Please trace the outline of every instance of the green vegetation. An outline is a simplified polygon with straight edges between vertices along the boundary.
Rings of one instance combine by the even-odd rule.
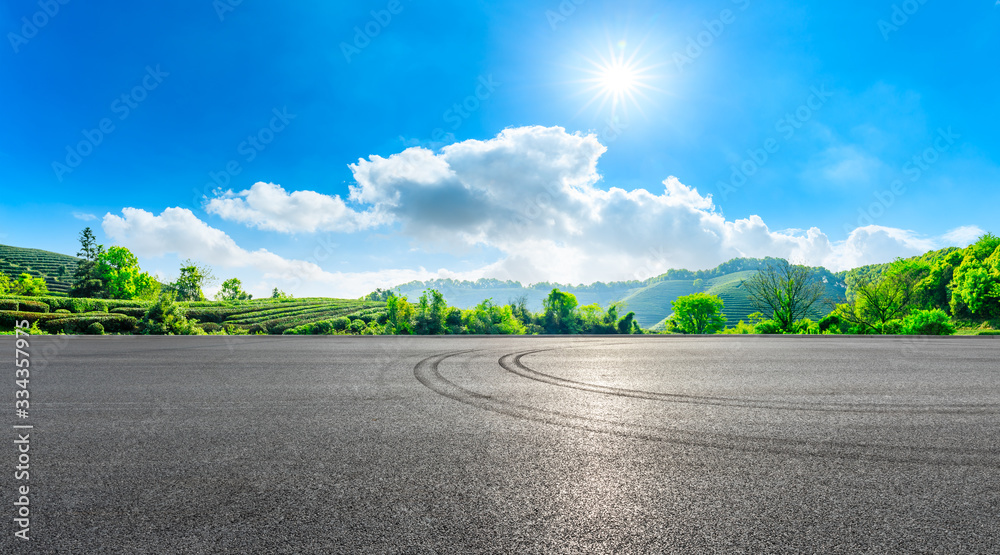
[[[717,296],[704,293],[696,293],[694,294],[680,297],[672,303],[674,314],[670,319],[671,325],[681,332],[687,334],[704,334],[717,333],[725,328],[726,317],[722,312],[724,305],[723,300]]]
[[[21,248],[4,245],[0,245],[0,272],[11,278],[25,273],[34,278],[40,278],[44,280],[51,295],[67,295],[73,283],[73,276],[81,259],[73,257],[42,250]]]
[[[1000,325],[1000,239],[988,233],[965,249],[949,248],[915,257],[834,274],[822,268],[800,267],[779,259],[735,259],[708,271],[673,270],[650,280],[558,287],[546,282],[525,288],[518,283],[486,279],[475,282],[436,281],[462,298],[480,295],[474,304],[452,306],[450,294],[435,288],[422,289],[412,303],[398,289],[423,285],[415,282],[393,290],[378,289],[359,300],[316,298],[296,299],[275,287],[269,298],[255,300],[245,292],[238,277],[224,281],[215,301],[206,301],[203,288],[213,280],[211,269],[188,259],[181,265],[179,279],[163,287],[139,267],[137,258],[126,248],[98,245],[89,227],[80,233],[80,259],[41,251],[0,246],[0,263],[25,270],[17,273],[0,273],[0,332],[13,329],[15,322],[27,320],[37,332],[103,334],[403,334],[426,335],[491,334],[641,334],[643,325],[681,333],[780,334],[993,334]],[[28,260],[58,260],[73,260],[45,274],[21,263]],[[506,304],[495,303],[488,291],[508,297]],[[75,277],[70,291],[69,275]]]

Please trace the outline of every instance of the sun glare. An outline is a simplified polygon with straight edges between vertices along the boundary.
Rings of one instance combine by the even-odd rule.
[[[644,91],[657,91],[650,83],[652,77],[650,73],[653,67],[644,63],[644,59],[639,57],[639,48],[629,49],[625,41],[615,43],[609,42],[607,53],[597,53],[596,58],[586,58],[587,66],[584,70],[589,76],[581,81],[586,86],[582,93],[592,95],[581,112],[599,101],[598,111],[602,111],[609,106],[613,117],[624,116],[630,106],[642,111],[639,100],[649,100]]]

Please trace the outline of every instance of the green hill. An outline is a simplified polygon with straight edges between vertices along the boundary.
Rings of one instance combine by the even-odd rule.
[[[574,286],[552,283],[542,283],[524,286],[518,282],[483,279],[475,281],[436,280],[425,282],[414,281],[393,289],[413,302],[426,290],[435,289],[441,292],[451,305],[469,309],[488,297],[496,303],[503,304],[524,297],[531,311],[540,311],[544,299],[553,288],[572,293],[576,296],[580,305],[596,303],[605,308],[614,303],[621,303],[620,315],[628,311],[635,311],[636,319],[642,327],[656,329],[672,312],[671,303],[679,297],[701,291],[719,296],[723,301],[728,326],[734,326],[741,320],[748,321],[748,315],[757,311],[741,286],[742,281],[749,278],[767,261],[760,259],[734,259],[713,269],[700,271],[672,270],[662,275],[643,281],[616,282]],[[819,320],[833,309],[834,303],[844,302],[846,286],[842,278],[823,268],[814,268],[826,285],[826,294],[807,316],[814,320]]]
[[[41,277],[45,280],[50,292],[56,295],[67,294],[72,285],[74,273],[78,264],[82,259],[75,257],[37,249],[23,248],[4,245],[0,245],[0,271],[13,278],[23,273],[27,273],[35,277]]]

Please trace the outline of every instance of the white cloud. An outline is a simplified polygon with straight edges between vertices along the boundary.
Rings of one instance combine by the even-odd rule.
[[[108,213],[104,217],[102,225],[104,232],[117,244],[128,248],[139,257],[157,258],[174,253],[181,259],[190,258],[207,264],[216,269],[240,269],[253,275],[245,281],[256,284],[247,289],[256,296],[269,294],[271,288],[278,287],[297,296],[325,296],[351,298],[359,297],[379,287],[384,288],[415,280],[425,280],[441,278],[474,279],[479,276],[479,271],[461,274],[442,270],[434,272],[423,269],[397,269],[350,273],[325,271],[316,262],[286,259],[265,249],[250,251],[242,248],[226,233],[203,222],[187,208],[167,208],[159,216],[138,208],[123,208],[121,216]]]
[[[249,189],[236,193],[230,190],[208,201],[204,207],[207,212],[218,215],[227,220],[239,222],[265,230],[284,232],[308,232],[325,231],[352,232],[367,228],[379,222],[377,216],[369,212],[357,212],[348,207],[339,196],[330,196],[311,191],[296,191],[289,194],[279,184],[258,182]]]
[[[983,229],[973,225],[974,226],[963,226],[952,230],[943,235],[942,239],[947,242],[947,246],[965,247],[977,241],[977,239],[986,233]]]
[[[97,216],[93,214],[80,212],[72,212],[72,216],[76,219],[84,221],[92,221],[97,219]]]
[[[834,242],[818,228],[801,231],[772,231],[759,216],[728,221],[716,208],[711,197],[671,177],[662,182],[663,190],[601,188],[597,162],[606,149],[593,135],[567,133],[563,128],[527,127],[506,130],[488,141],[468,140],[435,151],[415,146],[388,157],[372,156],[349,166],[356,181],[348,200],[366,211],[351,210],[341,199],[307,191],[288,194],[276,185],[259,183],[250,190],[209,200],[210,211],[226,218],[273,230],[360,229],[377,223],[392,223],[425,250],[461,251],[475,245],[498,249],[504,257],[482,270],[482,276],[531,282],[544,281],[587,283],[597,280],[643,279],[672,268],[705,269],[735,257],[782,257],[796,262],[839,270],[925,252],[954,237],[971,235],[967,229],[939,239],[922,238],[912,231],[876,226],[856,228],[844,241]],[[841,166],[835,173],[842,179],[857,178],[871,160]]]

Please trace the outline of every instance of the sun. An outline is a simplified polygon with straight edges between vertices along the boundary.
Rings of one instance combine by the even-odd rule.
[[[659,90],[651,85],[653,66],[646,63],[644,58],[640,56],[640,48],[630,49],[623,39],[615,43],[609,41],[606,52],[597,52],[596,56],[585,59],[587,66],[582,70],[589,76],[580,81],[585,87],[582,93],[592,96],[580,111],[582,112],[592,105],[599,102],[598,111],[602,111],[609,106],[612,117],[625,117],[630,106],[642,111],[639,100],[650,100],[645,92]]]

